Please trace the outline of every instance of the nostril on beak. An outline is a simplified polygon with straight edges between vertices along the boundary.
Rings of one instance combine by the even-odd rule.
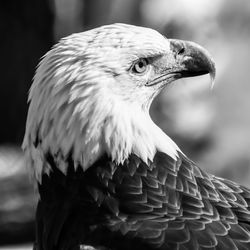
[[[185,41],[173,39],[169,39],[170,43],[171,50],[176,54],[174,55],[182,55],[187,52],[186,51],[186,50],[184,42]]]
[[[185,49],[186,48],[182,47],[178,50],[177,54],[180,55],[184,54],[185,50]]]

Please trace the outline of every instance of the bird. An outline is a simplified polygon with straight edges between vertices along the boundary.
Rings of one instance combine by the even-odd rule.
[[[149,114],[151,103],[162,90],[180,78],[209,74],[213,83],[216,73],[215,61],[206,49],[194,42],[167,38],[155,30],[149,28],[119,23],[101,26],[84,32],[73,34],[63,38],[46,53],[38,65],[29,94],[29,107],[23,146],[28,168],[39,194],[36,215],[36,238],[33,249],[40,250],[99,249],[122,250],[134,249],[155,250],[179,250],[224,249],[239,250],[250,249],[250,189],[232,181],[209,174],[186,156],[173,140],[154,123]]]

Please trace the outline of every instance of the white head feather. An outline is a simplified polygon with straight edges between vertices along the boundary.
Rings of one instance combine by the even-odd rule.
[[[66,174],[68,164],[65,160],[70,153],[76,166],[80,166],[85,170],[91,166],[102,154],[107,153],[116,163],[122,163],[132,152],[145,161],[152,160],[157,150],[163,152],[176,159],[179,150],[175,143],[158,127],[154,124],[149,115],[149,107],[153,98],[159,91],[152,88],[145,87],[141,82],[146,80],[147,76],[134,76],[129,73],[129,69],[134,61],[142,57],[151,57],[168,53],[170,49],[169,41],[154,30],[123,24],[115,24],[72,35],[64,38],[45,55],[38,67],[29,96],[30,106],[27,120],[26,131],[23,145],[29,164],[34,170],[36,179],[41,180],[42,173],[49,173],[50,168],[45,159],[46,153],[51,152],[58,164],[58,168]]]

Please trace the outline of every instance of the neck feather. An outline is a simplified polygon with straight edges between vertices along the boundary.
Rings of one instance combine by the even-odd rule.
[[[179,148],[151,119],[148,112],[134,107],[127,107],[123,112],[119,110],[119,114],[115,115],[116,119],[111,122],[106,126],[104,128],[105,139],[105,143],[113,161],[119,163],[123,163],[129,156],[132,153],[136,155],[141,158],[145,162],[152,161],[157,151],[163,152],[165,153],[174,159],[176,159],[178,155]]]
[[[26,133],[25,139],[23,145],[35,175],[35,178],[40,181],[43,173],[50,174],[50,166],[46,163],[45,158],[46,153],[50,152],[54,157],[60,170],[66,174],[68,166],[65,160],[69,154],[72,154],[75,167],[80,166],[85,170],[87,169],[105,153],[117,164],[123,163],[132,153],[136,155],[145,162],[152,161],[157,151],[165,153],[176,160],[180,151],[178,147],[151,119],[147,110],[143,110],[135,105],[128,106],[123,103],[116,102],[116,103],[109,102],[109,105],[103,105],[103,103],[93,106],[95,108],[89,110],[88,114],[83,115],[81,109],[76,109],[72,108],[71,112],[63,113],[57,118],[56,112],[53,115],[53,126],[40,124],[39,133],[36,127],[31,121],[28,126],[31,133]],[[41,139],[35,138],[40,134]],[[34,142],[38,140],[39,139],[39,143]]]

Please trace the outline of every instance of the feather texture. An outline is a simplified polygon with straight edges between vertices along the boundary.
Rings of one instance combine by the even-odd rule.
[[[37,215],[38,227],[38,240],[42,249],[70,249],[81,244],[91,245],[95,247],[101,246],[111,249],[157,249],[161,250],[172,249],[246,249],[250,248],[249,199],[250,190],[232,182],[205,173],[183,155],[179,155],[178,161],[174,161],[171,157],[163,153],[157,152],[152,162],[147,165],[135,155],[131,155],[123,164],[115,165],[110,158],[105,155],[85,172],[79,166],[76,171],[70,156],[67,160],[69,168],[66,176],[58,168],[53,156],[48,154],[46,158],[52,170],[49,177],[45,174],[39,188],[41,199],[39,203]],[[184,188],[176,189],[176,183],[181,183]]]

